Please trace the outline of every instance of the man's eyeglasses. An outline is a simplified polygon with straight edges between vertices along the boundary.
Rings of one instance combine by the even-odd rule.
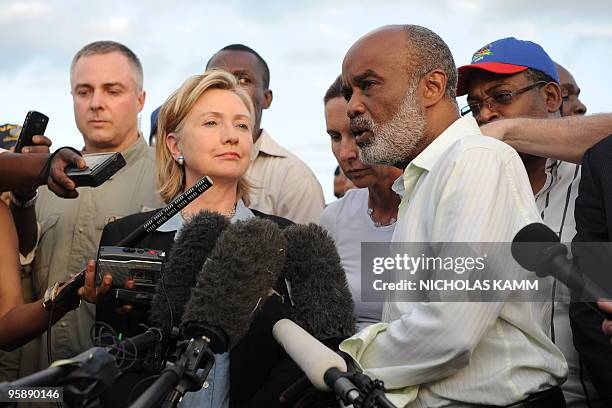
[[[474,117],[478,117],[481,112],[481,108],[485,103],[490,110],[495,111],[501,106],[506,106],[511,104],[514,97],[540,86],[547,84],[547,81],[539,81],[512,92],[502,92],[496,93],[485,98],[479,102],[473,102],[461,108],[461,116],[464,116],[471,112]]]

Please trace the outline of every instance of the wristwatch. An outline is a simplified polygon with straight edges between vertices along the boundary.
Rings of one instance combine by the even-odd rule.
[[[55,301],[59,292],[60,292],[60,288],[65,282],[57,282],[48,288],[45,292],[43,298],[43,310],[49,310],[56,303]],[[72,310],[77,308],[80,306],[81,300],[79,296],[75,301],[70,304],[56,304],[61,308],[67,310]]]
[[[38,190],[36,190],[35,195],[31,198],[27,200],[23,200],[16,197],[13,192],[10,195],[11,202],[17,207],[22,208],[26,208],[31,207],[35,203],[38,196]]]
[[[50,309],[54,302],[60,283],[61,282],[56,282],[56,283],[48,288],[47,289],[44,294],[43,301],[43,309],[48,310]]]

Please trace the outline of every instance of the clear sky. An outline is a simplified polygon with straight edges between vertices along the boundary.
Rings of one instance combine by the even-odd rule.
[[[27,110],[39,110],[51,118],[46,134],[54,140],[54,147],[66,145],[82,148],[81,136],[74,123],[69,85],[69,65],[74,54],[85,44],[97,40],[114,40],[125,44],[137,54],[143,63],[147,98],[141,117],[141,130],[148,136],[150,113],[189,76],[200,73],[209,57],[218,49],[231,43],[243,43],[257,50],[269,64],[274,101],[263,117],[262,125],[280,143],[303,159],[313,170],[322,184],[327,200],[332,201],[332,176],[336,163],[331,153],[324,125],[322,98],[328,86],[340,72],[343,56],[353,42],[368,31],[386,24],[397,23],[419,24],[436,31],[448,44],[458,65],[469,63],[472,53],[484,45],[497,39],[512,36],[537,42],[555,59],[571,71],[582,89],[582,99],[591,113],[611,111],[612,29],[612,2],[608,0],[585,0],[581,2],[562,0],[464,0],[294,1],[180,1],[142,0],[89,2],[73,0],[35,1],[0,0],[0,123],[22,123]]]

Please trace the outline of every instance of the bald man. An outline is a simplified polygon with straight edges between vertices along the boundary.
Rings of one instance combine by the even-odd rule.
[[[555,65],[559,76],[563,102],[561,110],[562,116],[585,115],[587,111],[586,107],[579,98],[581,90],[577,84],[572,74],[568,70],[555,61]]]
[[[516,151],[506,144],[483,135],[473,117],[460,117],[456,100],[457,70],[448,46],[438,35],[423,27],[412,25],[385,26],[365,35],[352,46],[344,58],[342,69],[343,89],[352,131],[359,147],[361,160],[369,164],[385,164],[405,168],[402,178],[394,184],[394,189],[402,198],[392,242],[397,243],[464,242],[511,242],[517,232],[529,223],[541,221],[524,167]],[[567,375],[567,366],[561,353],[550,340],[544,321],[549,305],[541,302],[512,302],[520,294],[511,291],[490,302],[421,302],[410,293],[394,291],[386,294],[381,323],[369,327],[342,343],[341,349],[346,352],[370,375],[384,381],[393,402],[401,407],[496,406],[564,407],[565,403],[559,387]],[[483,279],[506,272],[508,264],[496,263],[483,274]],[[392,282],[411,279],[412,272],[397,270]],[[453,253],[452,245],[440,247],[434,256],[442,258]],[[445,296],[427,291],[426,299]],[[430,271],[419,269],[419,275]]]

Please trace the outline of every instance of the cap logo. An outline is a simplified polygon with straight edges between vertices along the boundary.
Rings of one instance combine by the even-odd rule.
[[[481,60],[486,56],[493,55],[492,51],[490,49],[490,44],[485,46],[473,54],[472,61],[470,62],[475,63]]]

